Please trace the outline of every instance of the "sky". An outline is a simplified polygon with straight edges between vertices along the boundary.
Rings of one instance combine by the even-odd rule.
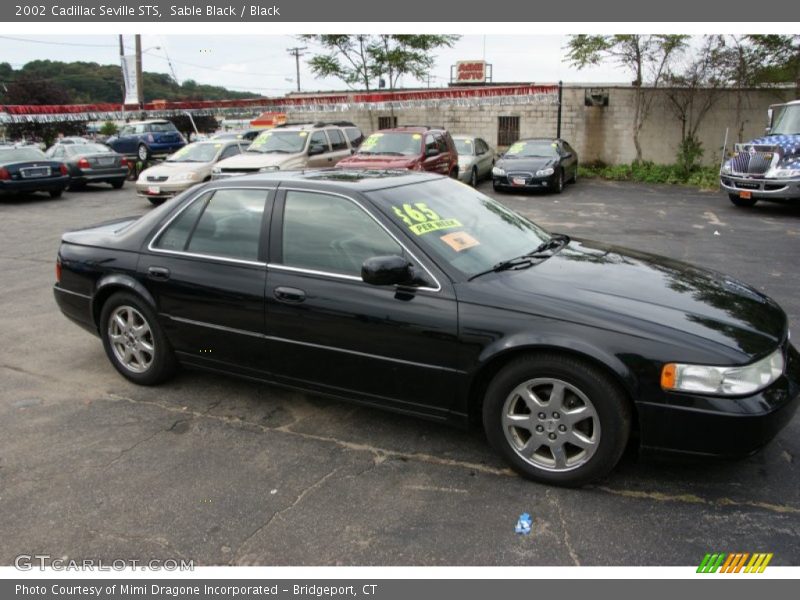
[[[321,48],[288,35],[237,36],[229,35],[142,35],[144,71],[170,73],[169,58],[179,81],[193,79],[199,83],[221,85],[233,90],[248,91],[267,96],[282,96],[296,89],[294,57],[287,52],[288,47],[308,46],[307,55],[301,58],[300,82],[302,91],[347,89],[345,85],[333,78],[316,79],[305,62],[312,54],[321,52]],[[436,54],[436,65],[432,72],[430,86],[445,86],[449,82],[450,66],[459,60],[484,59],[493,65],[494,81],[501,82],[517,81],[550,83],[562,80],[567,83],[625,83],[630,81],[629,73],[612,65],[602,65],[581,70],[571,67],[564,59],[568,36],[558,35],[465,35],[451,48],[440,49]],[[0,35],[0,62],[10,62],[15,69],[32,60],[88,61],[103,64],[119,64],[119,43],[117,35],[18,35]],[[424,86],[429,84],[407,77],[399,83],[406,87]],[[126,52],[133,52],[134,35],[125,35]]]

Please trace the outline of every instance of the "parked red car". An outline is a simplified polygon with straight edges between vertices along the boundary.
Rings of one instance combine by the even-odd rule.
[[[433,172],[448,175],[454,178],[458,176],[458,154],[454,143],[449,133],[445,129],[422,126],[407,126],[383,130],[372,134],[363,141],[354,155],[340,161],[337,166],[341,168],[354,169],[404,169]]]

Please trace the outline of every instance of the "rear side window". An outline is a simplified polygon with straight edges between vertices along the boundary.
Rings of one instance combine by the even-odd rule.
[[[357,147],[364,140],[364,136],[360,129],[354,127],[344,128],[345,133],[350,141],[352,147]]]
[[[331,129],[327,131],[331,144],[332,151],[346,150],[348,146],[346,141],[342,133],[338,130]]]
[[[309,148],[313,146],[322,146],[326,152],[329,151],[329,146],[327,138],[324,131],[319,130],[313,133],[310,140],[309,144]]]
[[[447,142],[442,134],[434,134],[434,138],[436,143],[436,146],[441,153],[449,152],[449,148]]]
[[[177,218],[170,225],[158,239],[155,248],[251,261],[258,261],[258,252],[267,190],[251,189],[224,189],[216,191],[197,200]]]
[[[150,126],[150,131],[155,132],[171,132],[175,131],[175,126],[171,123],[151,123]]]

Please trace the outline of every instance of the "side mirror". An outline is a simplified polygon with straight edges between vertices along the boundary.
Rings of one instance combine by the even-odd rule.
[[[325,150],[324,146],[320,145],[314,145],[309,147],[308,154],[310,156],[317,155],[321,154],[325,152]]]
[[[437,156],[441,153],[439,150],[435,148],[426,148],[425,155],[426,157],[430,157]]]
[[[405,258],[395,255],[379,256],[369,258],[362,263],[361,274],[362,280],[366,283],[377,286],[400,285],[407,285],[412,286],[423,285],[428,282],[418,276],[412,264]]]
[[[772,128],[770,127],[766,127],[768,128],[765,128],[764,134],[768,136],[770,133]]]
[[[570,152],[566,152],[561,156],[566,159],[573,157],[572,156],[574,155]]]

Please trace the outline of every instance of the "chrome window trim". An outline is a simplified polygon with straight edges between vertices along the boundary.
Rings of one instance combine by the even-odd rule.
[[[146,249],[155,254],[161,254],[194,258],[202,258],[238,264],[254,266],[266,267],[268,263],[261,261],[254,261],[214,255],[194,253],[185,251],[168,250],[154,247],[154,243],[171,224],[176,219],[187,209],[206,194],[210,194],[220,190],[240,189],[249,190],[258,190],[266,192],[265,203],[270,192],[274,191],[277,187],[239,186],[219,186],[221,187],[207,188],[199,192],[173,215],[167,221],[151,238]]]
[[[259,338],[268,341],[273,341],[298,345],[348,354],[391,362],[432,369],[463,374],[465,371],[443,366],[434,365],[390,357],[331,346],[267,335],[262,333],[234,328],[170,315],[162,312],[161,316],[168,318],[173,321],[247,336]]]
[[[303,188],[281,186],[280,190],[322,194],[340,197],[353,203],[365,213],[399,245],[432,279],[435,283],[436,287],[423,286],[419,287],[407,286],[394,286],[399,288],[416,290],[421,291],[440,292],[442,287],[439,281],[426,265],[396,236],[367,209],[359,201],[352,197],[341,193]],[[296,272],[364,282],[360,277],[338,273],[310,269],[277,263],[269,263],[267,268],[276,268],[280,270],[288,270]],[[281,225],[285,224],[281,216]]]

